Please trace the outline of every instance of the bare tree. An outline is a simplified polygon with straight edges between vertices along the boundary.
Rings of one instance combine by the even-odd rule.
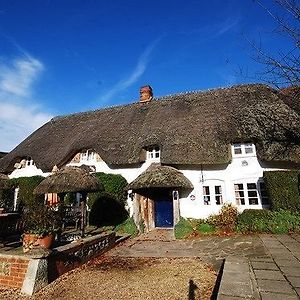
[[[256,61],[264,66],[263,71],[258,74],[259,79],[278,88],[290,86],[300,86],[300,4],[299,0],[273,0],[273,4],[279,8],[276,13],[264,3],[267,1],[257,0],[252,0],[255,2],[274,20],[276,24],[275,33],[289,39],[290,43],[290,47],[287,49],[282,49],[276,53],[268,51],[259,43],[248,40],[250,42],[253,52],[253,56]]]

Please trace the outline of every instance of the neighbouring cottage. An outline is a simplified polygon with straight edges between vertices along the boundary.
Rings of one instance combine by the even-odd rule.
[[[146,231],[156,227],[173,227],[180,217],[203,218],[218,212],[224,203],[233,203],[241,211],[247,208],[265,209],[269,205],[262,174],[266,170],[299,169],[300,161],[300,130],[299,101],[291,98],[289,91],[282,92],[260,84],[249,84],[201,92],[189,92],[154,99],[150,85],[140,89],[140,102],[54,118],[33,133],[13,150],[0,160],[0,172],[6,174],[11,178],[38,175],[48,176],[53,168],[60,168],[66,165],[90,165],[96,172],[117,173],[125,177],[129,183],[128,190],[128,206],[131,214],[138,225],[144,223]]]

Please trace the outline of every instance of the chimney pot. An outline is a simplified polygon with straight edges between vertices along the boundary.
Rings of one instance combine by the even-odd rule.
[[[153,98],[153,94],[152,89],[150,85],[145,85],[147,86],[142,86],[140,89],[140,102],[148,102],[152,100]]]

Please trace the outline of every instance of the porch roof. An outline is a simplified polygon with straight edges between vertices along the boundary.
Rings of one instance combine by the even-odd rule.
[[[174,168],[169,166],[162,166],[158,164],[152,164],[146,171],[141,174],[132,182],[128,185],[128,189],[136,190],[140,189],[155,188],[178,188],[193,189],[193,185],[181,172]]]

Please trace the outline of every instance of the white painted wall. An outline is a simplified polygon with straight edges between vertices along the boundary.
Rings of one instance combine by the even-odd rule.
[[[189,195],[180,195],[180,215],[187,218],[205,218],[212,214],[218,213],[222,205],[216,205],[212,199],[211,205],[204,205],[203,196],[203,186],[208,185],[212,186],[221,185],[223,198],[223,203],[231,203],[236,205],[234,183],[257,183],[259,179],[263,177],[263,172],[267,170],[276,170],[263,168],[258,161],[254,150],[254,153],[246,155],[233,156],[232,162],[223,168],[215,166],[201,170],[201,168],[191,170],[180,168],[178,169],[193,183],[194,189]],[[154,162],[160,162],[156,159],[154,160],[148,160],[139,167],[117,169],[112,168],[103,161],[99,162],[95,161],[86,161],[79,163],[72,163],[67,165],[78,166],[83,164],[96,166],[96,172],[102,172],[116,174],[121,174],[129,183],[148,168]],[[44,173],[34,165],[19,169],[14,170],[9,176],[11,178],[39,175],[47,177],[51,173]],[[247,208],[262,209],[261,198],[258,205],[243,205],[237,206],[240,212]],[[127,206],[131,216],[133,213],[133,208],[132,201],[129,196]],[[195,200],[191,200],[191,195],[194,195]]]

